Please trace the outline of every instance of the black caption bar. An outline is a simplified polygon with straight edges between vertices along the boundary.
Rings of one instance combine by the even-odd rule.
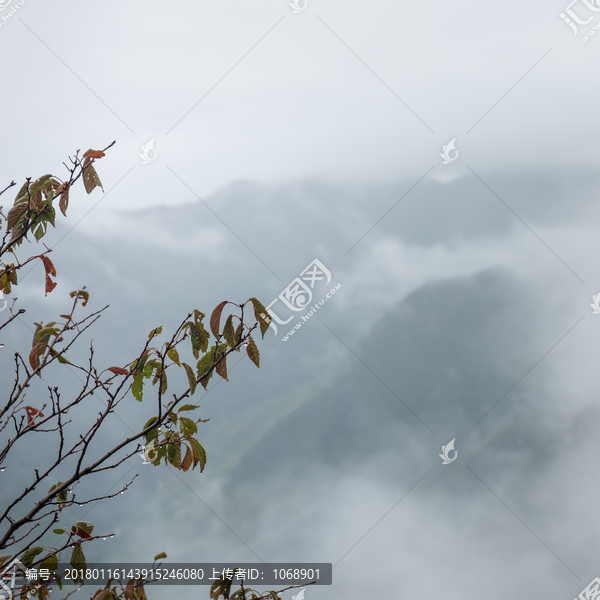
[[[246,586],[261,585],[284,587],[309,584],[316,581],[316,585],[332,585],[332,563],[173,563],[154,565],[147,563],[91,563],[83,567],[76,568],[69,564],[60,564],[54,569],[50,570],[39,567],[29,568],[22,567],[12,574],[4,574],[3,579],[14,577],[14,586],[19,587],[27,583],[44,585],[54,581],[59,577],[62,585],[79,585],[83,582],[87,585],[103,585],[110,579],[125,583],[131,579],[143,580],[144,585],[211,585],[222,577],[231,581],[233,586],[242,583]]]

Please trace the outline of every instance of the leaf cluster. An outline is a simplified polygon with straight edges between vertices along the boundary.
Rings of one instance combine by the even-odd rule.
[[[39,243],[48,232],[48,226],[56,227],[56,206],[65,217],[67,213],[71,189],[77,180],[82,179],[85,190],[89,195],[97,187],[102,188],[102,184],[94,165],[95,161],[105,156],[105,151],[112,146],[114,142],[103,150],[89,150],[80,157],[78,150],[74,156],[69,158],[70,166],[65,165],[70,175],[64,180],[51,174],[46,174],[34,180],[27,178],[17,193],[12,206],[5,216],[0,205],[0,232],[2,237],[0,241],[0,292],[10,295],[13,287],[18,284],[18,271],[33,260],[39,259],[43,262],[45,271],[45,292],[50,294],[56,286],[56,282],[51,278],[56,277],[56,269],[46,254],[50,252],[49,248],[43,254],[32,256],[21,262],[16,254],[16,249],[32,236]],[[16,184],[12,182],[0,195]],[[10,262],[5,256],[11,254]]]

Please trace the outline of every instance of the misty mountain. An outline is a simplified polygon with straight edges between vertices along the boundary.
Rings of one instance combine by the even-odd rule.
[[[311,597],[338,597],[369,584],[368,578],[350,582],[353,569],[396,569],[402,560],[402,596],[412,594],[424,581],[411,575],[411,561],[421,561],[451,591],[457,572],[479,572],[469,583],[474,594],[482,595],[493,577],[497,598],[507,597],[516,584],[498,580],[498,563],[509,569],[520,589],[528,589],[531,568],[546,574],[535,597],[556,588],[573,595],[582,585],[544,543],[584,579],[591,568],[599,535],[590,521],[599,487],[585,479],[586,494],[580,493],[593,450],[592,424],[600,418],[594,403],[598,382],[593,363],[596,325],[587,318],[566,335],[588,309],[580,281],[477,179],[465,177],[452,182],[425,180],[377,224],[412,185],[348,189],[311,181],[276,187],[241,181],[204,200],[134,212],[93,211],[53,249],[59,287],[46,299],[41,298],[41,269],[36,266],[17,289],[27,324],[63,311],[68,291],[88,285],[91,311],[111,304],[92,333],[98,363],[104,367],[129,363],[154,327],[174,328],[194,307],[208,313],[222,299],[241,301],[256,295],[266,306],[316,257],[332,272],[331,284],[342,283],[338,294],[284,343],[285,326],[260,341],[261,370],[242,356],[230,368],[230,383],[215,380],[197,394],[204,423],[198,434],[209,455],[206,472],[185,474],[140,465],[119,470],[108,485],[140,472],[134,488],[121,498],[99,506],[85,517],[104,530],[120,533],[96,558],[145,561],[156,552],[166,549],[170,560],[319,560],[336,563],[372,526],[376,526],[338,566],[335,588],[311,589]],[[508,174],[487,182],[545,242],[555,247],[593,238],[595,178],[587,174]],[[144,423],[153,406],[130,399],[106,441]],[[24,325],[4,337],[25,352],[32,336]],[[457,462],[443,467],[437,453],[455,437]],[[21,474],[25,482],[38,448],[26,451]],[[66,394],[79,384],[75,376],[58,374]],[[9,383],[10,359],[1,355],[2,389]],[[587,277],[589,268],[570,256],[573,268]],[[75,352],[81,358],[88,349],[80,343]],[[67,231],[61,219],[57,239]],[[407,497],[378,523],[405,493]],[[576,190],[576,203],[564,190]],[[328,288],[313,292],[317,300]]]

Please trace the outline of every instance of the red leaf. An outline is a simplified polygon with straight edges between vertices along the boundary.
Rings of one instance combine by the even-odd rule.
[[[130,371],[126,369],[118,367],[110,367],[112,368],[108,368],[108,370],[117,375],[125,375],[125,376],[130,374]]]
[[[40,257],[44,264],[45,272],[46,270],[46,275],[52,275],[56,278],[56,271],[54,266],[52,262],[47,256],[44,255],[40,256]]]
[[[52,292],[55,288],[57,284],[51,280],[49,276],[46,276],[45,295]]]
[[[223,301],[215,308],[211,315],[210,321],[210,325],[212,332],[217,339],[219,337],[219,333],[221,314],[223,309],[228,302],[227,301]]]
[[[28,425],[28,426],[32,426],[34,424],[34,420],[37,416],[42,417],[44,416],[42,412],[29,406],[25,406],[25,409],[27,413]]]
[[[124,599],[127,600],[133,600],[134,596],[134,589],[135,579],[131,578],[128,582],[124,592]]]
[[[28,206],[26,202],[17,205],[10,209],[7,219],[7,232],[13,229],[21,217],[27,210]]]
[[[97,159],[101,158],[105,156],[105,153],[101,151],[98,151],[90,149],[84,153],[83,158],[88,158]]]
[[[227,381],[228,381],[228,375],[227,370],[226,357],[224,356],[218,364],[217,363],[216,370],[217,374]]]
[[[60,196],[59,207],[64,216],[66,216],[66,212],[68,207],[69,201],[69,188],[65,188],[62,192]]]
[[[71,530],[72,534],[76,535],[84,539],[91,539],[92,536],[84,530],[78,527],[74,526],[73,525]]]
[[[181,468],[184,472],[188,470],[192,464],[193,460],[193,451],[191,451],[189,447],[186,446],[186,451],[185,456],[181,463]]]
[[[40,349],[40,344],[35,344],[32,349],[29,356],[29,362],[31,366],[34,370],[38,368],[39,366],[39,357],[38,352]]]

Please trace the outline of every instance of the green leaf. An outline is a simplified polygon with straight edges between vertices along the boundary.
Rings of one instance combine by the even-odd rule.
[[[236,344],[235,339],[235,333],[233,325],[233,315],[229,315],[226,321],[223,331],[223,336],[229,345],[233,348]]]
[[[48,569],[52,571],[56,570],[58,563],[58,557],[54,554],[50,554],[43,558],[39,568]]]
[[[262,303],[255,298],[249,298],[250,302],[252,302],[254,308],[255,318],[259,324],[263,340],[265,334],[269,327],[270,322],[270,318],[265,307],[264,307]]]
[[[153,440],[158,438],[159,433],[158,428],[154,428],[147,432],[145,437],[146,439],[146,444]],[[158,417],[155,416],[150,419],[146,423],[143,428],[144,430],[151,426],[158,421]]]
[[[210,598],[216,600],[217,600],[222,596],[225,600],[229,600],[231,588],[233,581],[232,579],[228,579],[223,573],[212,585],[210,589]],[[234,569],[234,573],[238,570]]]
[[[244,327],[242,322],[240,322],[236,329],[234,336],[236,346],[237,345],[242,341],[243,331],[243,327]],[[237,349],[238,353],[242,350],[239,346]]]
[[[256,344],[250,335],[248,339],[248,344],[246,348],[248,356],[257,367],[260,368],[260,355]]]
[[[147,421],[148,422],[144,425],[143,429],[146,429],[159,420],[157,416],[155,416],[153,417]]]
[[[57,351],[52,348],[51,347],[50,352],[51,356],[55,358],[62,364],[69,364],[69,362],[63,355],[58,353]]]
[[[74,546],[70,561],[71,566],[76,570],[83,569],[85,570],[87,568],[85,556],[81,548],[81,544],[77,542]]]
[[[190,391],[192,395],[195,393],[197,385],[197,380],[191,367],[187,363],[182,363],[187,375],[189,387],[190,387]]]
[[[162,552],[158,554],[154,557],[154,561],[167,558],[167,553],[163,551],[164,552]]]
[[[56,213],[54,208],[50,206],[46,208],[47,214],[47,220],[54,228],[55,226],[55,219]],[[51,199],[48,200],[51,202]]]
[[[0,567],[9,559],[13,556],[12,555],[6,554],[4,555],[0,555]]]
[[[181,452],[180,443],[178,444],[167,444],[167,458],[168,462],[172,464],[174,467],[179,468],[181,460]]]
[[[53,533],[58,534],[62,534],[66,533],[66,530],[62,529],[55,529],[54,528]]]
[[[207,459],[205,450],[202,446],[194,437],[189,440],[192,445],[192,449],[194,457],[194,468],[199,462],[201,471],[202,473],[204,469],[206,464]]]
[[[158,437],[159,433],[157,428],[153,429],[152,429],[145,435],[146,443],[150,443],[152,440],[156,440]]]
[[[198,432],[197,424],[191,419],[187,417],[180,417],[180,431],[185,437],[189,437],[194,434]]]
[[[166,394],[168,387],[168,382],[167,377],[166,370],[161,371],[161,393],[162,395]]]
[[[143,373],[140,373],[134,380],[132,386],[132,394],[138,401],[142,401],[143,397],[143,388],[144,384]]]
[[[18,204],[24,201],[25,201],[26,203],[28,194],[27,195],[28,186],[30,182],[26,181],[22,186],[16,196],[15,199],[14,205]]]
[[[199,378],[206,376],[209,372],[213,364],[216,350],[216,346],[214,346],[197,362],[197,373]]]
[[[161,334],[163,330],[163,328],[164,327],[160,326],[159,327],[152,330],[149,335],[148,338],[150,340],[155,337]]]
[[[56,334],[59,330],[58,328],[51,326],[55,323],[50,323],[42,328],[37,334],[37,343],[44,345],[48,344],[50,336]]]
[[[45,549],[42,547],[30,547],[26,552],[22,558],[21,561],[24,566],[28,566],[31,565],[36,556],[41,553]]]
[[[39,242],[41,238],[45,235],[45,231],[44,226],[41,222],[37,227],[34,232],[34,236],[38,242]]]
[[[204,353],[208,347],[209,334],[208,333],[201,322],[197,323],[188,322],[192,347],[195,359],[199,357],[199,353]]]
[[[89,294],[90,293],[85,290],[77,290],[79,291],[74,291],[70,292],[70,297],[72,298],[83,299],[82,306],[86,306],[89,300]]]
[[[160,465],[162,459],[165,458],[166,454],[166,444],[164,443],[160,443],[159,445],[154,447],[155,454],[155,458],[151,461],[154,466],[156,466]]]
[[[136,585],[135,592],[137,600],[148,600],[145,591],[143,584],[140,582]]]
[[[174,348],[170,348],[167,352],[168,357],[176,364],[181,367],[181,365],[179,355],[177,349],[173,347]]]
[[[93,531],[94,527],[94,525],[88,522],[84,521],[77,521],[75,526],[82,530],[91,535]]]
[[[158,377],[159,372],[162,367],[161,363],[156,359],[152,359],[144,363],[145,365],[143,369],[143,373],[145,378],[150,378],[156,369],[155,377]],[[156,378],[153,384],[155,385],[158,380]]]
[[[178,408],[177,412],[180,413],[182,412],[194,410],[200,408],[200,405],[187,404]]]
[[[53,176],[51,174],[47,174],[40,177],[32,183],[29,189],[31,193],[39,191],[43,189],[48,182],[52,180]]]
[[[228,303],[227,301],[223,301],[214,309],[210,319],[210,327],[213,334],[215,338],[219,338],[220,322],[221,314],[224,308]]]

